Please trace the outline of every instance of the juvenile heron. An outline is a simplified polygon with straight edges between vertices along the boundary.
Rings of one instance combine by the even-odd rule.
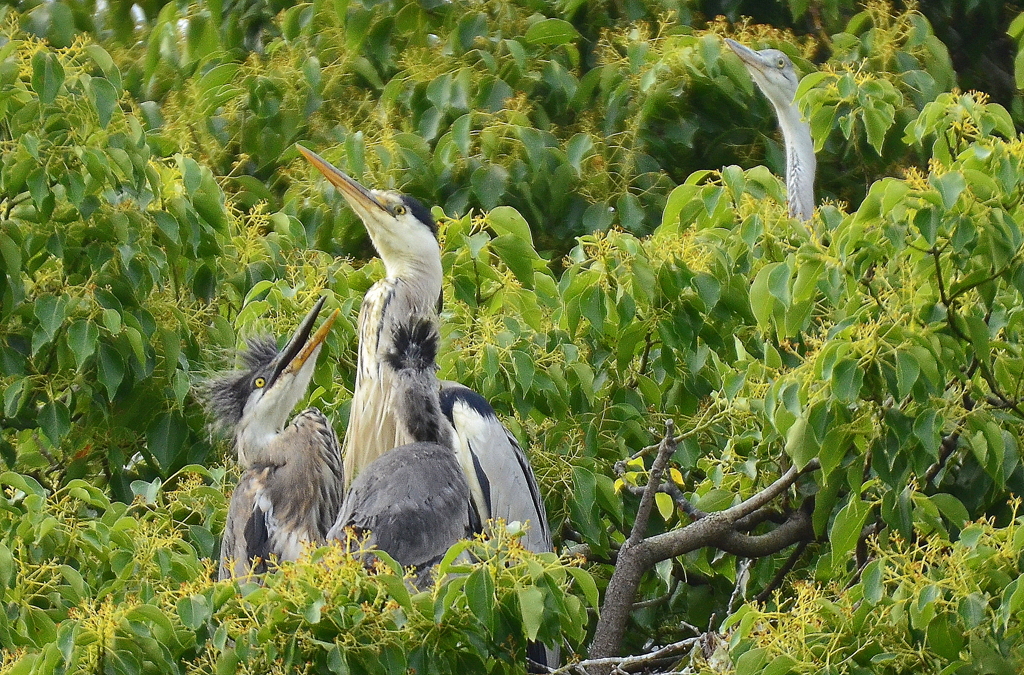
[[[794,99],[799,83],[799,78],[791,59],[781,51],[775,49],[753,50],[731,39],[724,40],[741,60],[760,89],[769,100],[776,111],[786,150],[786,181],[790,216],[806,221],[812,218],[814,207],[814,184],[816,168],[816,160],[809,124],[803,121]]]
[[[297,145],[300,152],[336,186],[363,223],[386,268],[386,276],[374,284],[365,295],[359,317],[359,344],[358,365],[349,426],[344,445],[345,484],[349,484],[374,460],[392,449],[415,441],[401,418],[402,412],[395,399],[398,390],[396,370],[386,356],[396,347],[394,326],[413,316],[435,316],[442,287],[442,269],[435,222],[428,209],[415,199],[395,192],[367,189],[311,151]],[[479,522],[495,517],[530,524],[522,542],[527,549],[538,552],[553,550],[544,507],[531,467],[514,436],[500,422],[488,402],[476,392],[454,382],[438,382],[443,420],[469,488],[472,502]]]
[[[305,409],[284,426],[290,414],[307,389],[323,342],[338,313],[337,309],[313,335],[313,326],[325,300],[321,298],[307,315],[285,347],[279,351],[273,337],[251,339],[242,355],[244,368],[214,377],[207,384],[207,403],[216,425],[231,431],[244,474],[233,492],[221,547],[219,579],[262,573],[272,554],[279,560],[297,560],[305,542],[323,542],[341,507],[343,488],[342,464],[337,436],[326,417],[316,408]]]
[[[389,346],[383,357],[393,374],[393,400],[398,423],[412,442],[387,451],[364,467],[352,482],[337,520],[327,537],[345,541],[345,528],[352,528],[358,534],[369,531],[367,542],[386,552],[405,567],[416,567],[418,586],[430,578],[430,568],[442,558],[449,547],[480,528],[470,501],[469,487],[451,444],[451,433],[441,412],[435,359],[439,340],[434,316],[409,316],[391,326]]]

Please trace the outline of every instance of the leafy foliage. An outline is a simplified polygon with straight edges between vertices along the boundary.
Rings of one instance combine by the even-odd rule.
[[[10,672],[217,670],[369,672],[520,671],[525,640],[564,637],[581,654],[611,561],[633,524],[653,425],[672,417],[682,434],[668,473],[684,498],[704,512],[723,510],[770,484],[790,466],[820,465],[783,496],[781,509],[812,512],[815,532],[783,593],[744,603],[775,580],[786,559],[770,555],[755,562],[726,631],[736,672],[916,672],[907,655],[924,652],[928,670],[1019,671],[1020,529],[1010,495],[1024,491],[1021,341],[1024,151],[1011,111],[978,92],[960,93],[948,50],[924,14],[872,2],[856,14],[845,1],[773,3],[776,24],[799,28],[818,11],[833,36],[827,39],[754,24],[700,21],[710,3],[314,3],[285,8],[271,4],[138,3],[146,21],[133,22],[130,4],[61,1],[4,9],[0,58],[0,380],[3,384],[0,572],[5,584],[0,640]],[[282,335],[321,293],[343,311],[320,359],[309,399],[344,427],[353,378],[358,304],[382,266],[348,257],[367,253],[362,226],[290,148],[300,139],[370,186],[398,187],[436,206],[446,280],[440,372],[485,394],[529,450],[556,531],[589,549],[589,567],[523,552],[509,535],[468,544],[478,561],[454,563],[436,591],[410,595],[387,562],[372,575],[335,547],[271,575],[262,589],[209,581],[231,479],[223,443],[211,438],[190,390],[252,332]],[[718,631],[741,567],[733,555],[704,548],[661,564],[644,578],[625,649],[633,653],[689,635],[687,624]],[[770,108],[720,37],[786,50],[806,74],[797,95],[818,147],[822,205],[806,228],[787,216],[781,175],[784,159]],[[668,494],[659,494],[650,534],[680,529],[689,519]]]

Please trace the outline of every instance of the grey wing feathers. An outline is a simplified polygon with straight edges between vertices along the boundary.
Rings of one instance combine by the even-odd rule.
[[[425,567],[437,563],[451,545],[472,532],[468,504],[469,494],[464,475],[450,449],[435,443],[413,443],[390,450],[362,470],[350,487],[337,520],[327,538],[343,539],[346,526],[371,533],[368,543],[386,552],[404,566]]]
[[[236,576],[241,577],[263,571],[262,564],[257,564],[257,569],[253,569],[252,560],[258,557],[264,564],[270,552],[267,515],[257,505],[264,488],[267,470],[264,468],[247,470],[233,491],[222,541],[218,579],[222,580]]]
[[[441,381],[441,409],[455,429],[457,452],[468,453],[471,463],[470,488],[482,520],[489,518],[501,518],[507,522],[518,521],[530,525],[521,543],[528,549],[537,552],[552,551],[553,547],[542,498],[533,473],[525,454],[514,437],[502,424],[487,401],[475,391],[451,381]]]

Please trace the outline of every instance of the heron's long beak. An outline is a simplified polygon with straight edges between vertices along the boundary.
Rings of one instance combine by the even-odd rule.
[[[769,66],[760,54],[746,46],[726,37],[725,42],[740,59],[748,66],[754,68],[763,73]]]
[[[315,153],[300,145],[296,144],[298,151],[324,175],[342,194],[359,216],[371,212],[375,209],[388,214],[387,210],[369,190]]]
[[[312,338],[313,326],[327,296],[322,296],[299,325],[292,337],[277,357],[274,362],[268,384],[268,388],[272,386],[283,373],[296,371],[306,360],[318,344],[322,343],[339,310],[336,310]]]
[[[283,371],[285,373],[297,372],[323,342],[337,317],[340,313],[340,309],[335,309],[324,323],[310,339],[305,346],[291,361]]]

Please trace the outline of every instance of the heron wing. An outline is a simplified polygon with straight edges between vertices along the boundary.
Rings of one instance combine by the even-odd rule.
[[[256,467],[246,471],[233,491],[230,503],[221,546],[221,554],[218,578],[222,580],[233,576],[242,577],[263,572],[270,553],[270,533],[268,527],[268,515],[260,505],[270,469],[266,467]]]
[[[435,443],[412,443],[388,451],[361,471],[347,493],[338,519],[328,536],[343,540],[345,527],[353,527],[360,533],[369,532],[368,543],[386,552],[404,566],[414,566],[420,569],[437,563],[452,544],[471,533],[469,494],[464,474],[450,449]]]
[[[515,438],[501,423],[489,403],[478,393],[460,384],[449,381],[441,381],[441,409],[455,429],[457,455],[468,480],[473,501],[482,522],[489,518],[500,518],[508,522],[517,521],[530,525],[521,543],[528,549],[537,552],[553,550],[545,509],[532,469],[524,452]]]

